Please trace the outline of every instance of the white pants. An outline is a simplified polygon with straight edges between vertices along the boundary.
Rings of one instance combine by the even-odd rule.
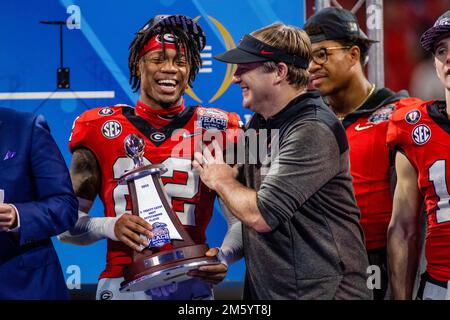
[[[148,291],[130,292],[120,292],[120,285],[124,280],[124,278],[104,278],[99,280],[96,295],[96,300],[214,300],[212,286],[200,280],[192,279],[178,283],[177,290],[163,290],[165,294],[152,294]]]
[[[446,285],[440,281],[438,286],[437,281],[430,279],[428,274],[424,273],[422,277],[420,285],[418,300],[450,300],[450,280]],[[422,291],[421,297],[420,295],[420,291]],[[436,283],[429,282],[431,281],[436,282]],[[423,291],[421,290],[423,287]]]
[[[449,291],[447,287],[447,289],[436,285],[429,282],[426,282],[422,298],[422,300],[450,300]]]

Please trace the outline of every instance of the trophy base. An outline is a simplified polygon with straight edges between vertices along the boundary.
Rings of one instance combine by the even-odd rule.
[[[208,250],[208,245],[196,245],[178,248],[152,255],[139,254],[139,257],[124,271],[125,281],[121,283],[120,292],[128,292],[145,291],[150,289],[181,282],[191,279],[192,277],[186,274],[190,271],[204,265],[211,265],[220,263],[216,257],[208,257],[203,254]]]
[[[186,274],[191,270],[193,270],[203,265],[209,265],[219,263],[204,259],[199,261],[188,262],[184,261],[184,263],[176,266],[171,267],[167,269],[161,270],[151,274],[145,275],[135,280],[128,282],[124,281],[121,285],[120,292],[129,292],[144,291],[155,288],[175,283],[179,283],[194,278]]]

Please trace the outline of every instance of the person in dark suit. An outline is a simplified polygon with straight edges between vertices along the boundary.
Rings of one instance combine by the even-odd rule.
[[[78,202],[74,193],[66,164],[51,134],[45,119],[41,116],[0,108],[0,299],[68,299],[68,294],[60,264],[52,243],[51,237],[67,230],[75,224],[77,217]]]

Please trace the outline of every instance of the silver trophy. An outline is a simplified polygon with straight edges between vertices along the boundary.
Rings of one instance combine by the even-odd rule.
[[[144,166],[143,155],[144,157],[145,146],[145,142],[141,137],[136,134],[129,134],[124,141],[124,148],[127,156],[133,160],[134,166],[135,169]]]
[[[124,271],[125,281],[121,283],[120,291],[145,291],[150,289],[184,281],[190,279],[186,272],[203,265],[220,263],[215,257],[206,257],[205,253],[208,249],[207,244],[195,244],[182,225],[171,206],[160,177],[167,170],[161,165],[144,165],[145,140],[135,134],[129,134],[124,141],[124,146],[127,156],[133,160],[134,168],[121,177],[119,183],[128,185],[132,206],[132,214],[140,216],[152,226],[153,237],[147,240],[150,245],[139,252],[133,251],[133,261]]]

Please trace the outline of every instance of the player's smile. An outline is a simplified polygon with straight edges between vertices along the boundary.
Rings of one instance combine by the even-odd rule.
[[[178,86],[179,81],[175,80],[165,79],[167,80],[158,80],[156,81],[162,93],[167,94],[173,94],[176,90]]]

